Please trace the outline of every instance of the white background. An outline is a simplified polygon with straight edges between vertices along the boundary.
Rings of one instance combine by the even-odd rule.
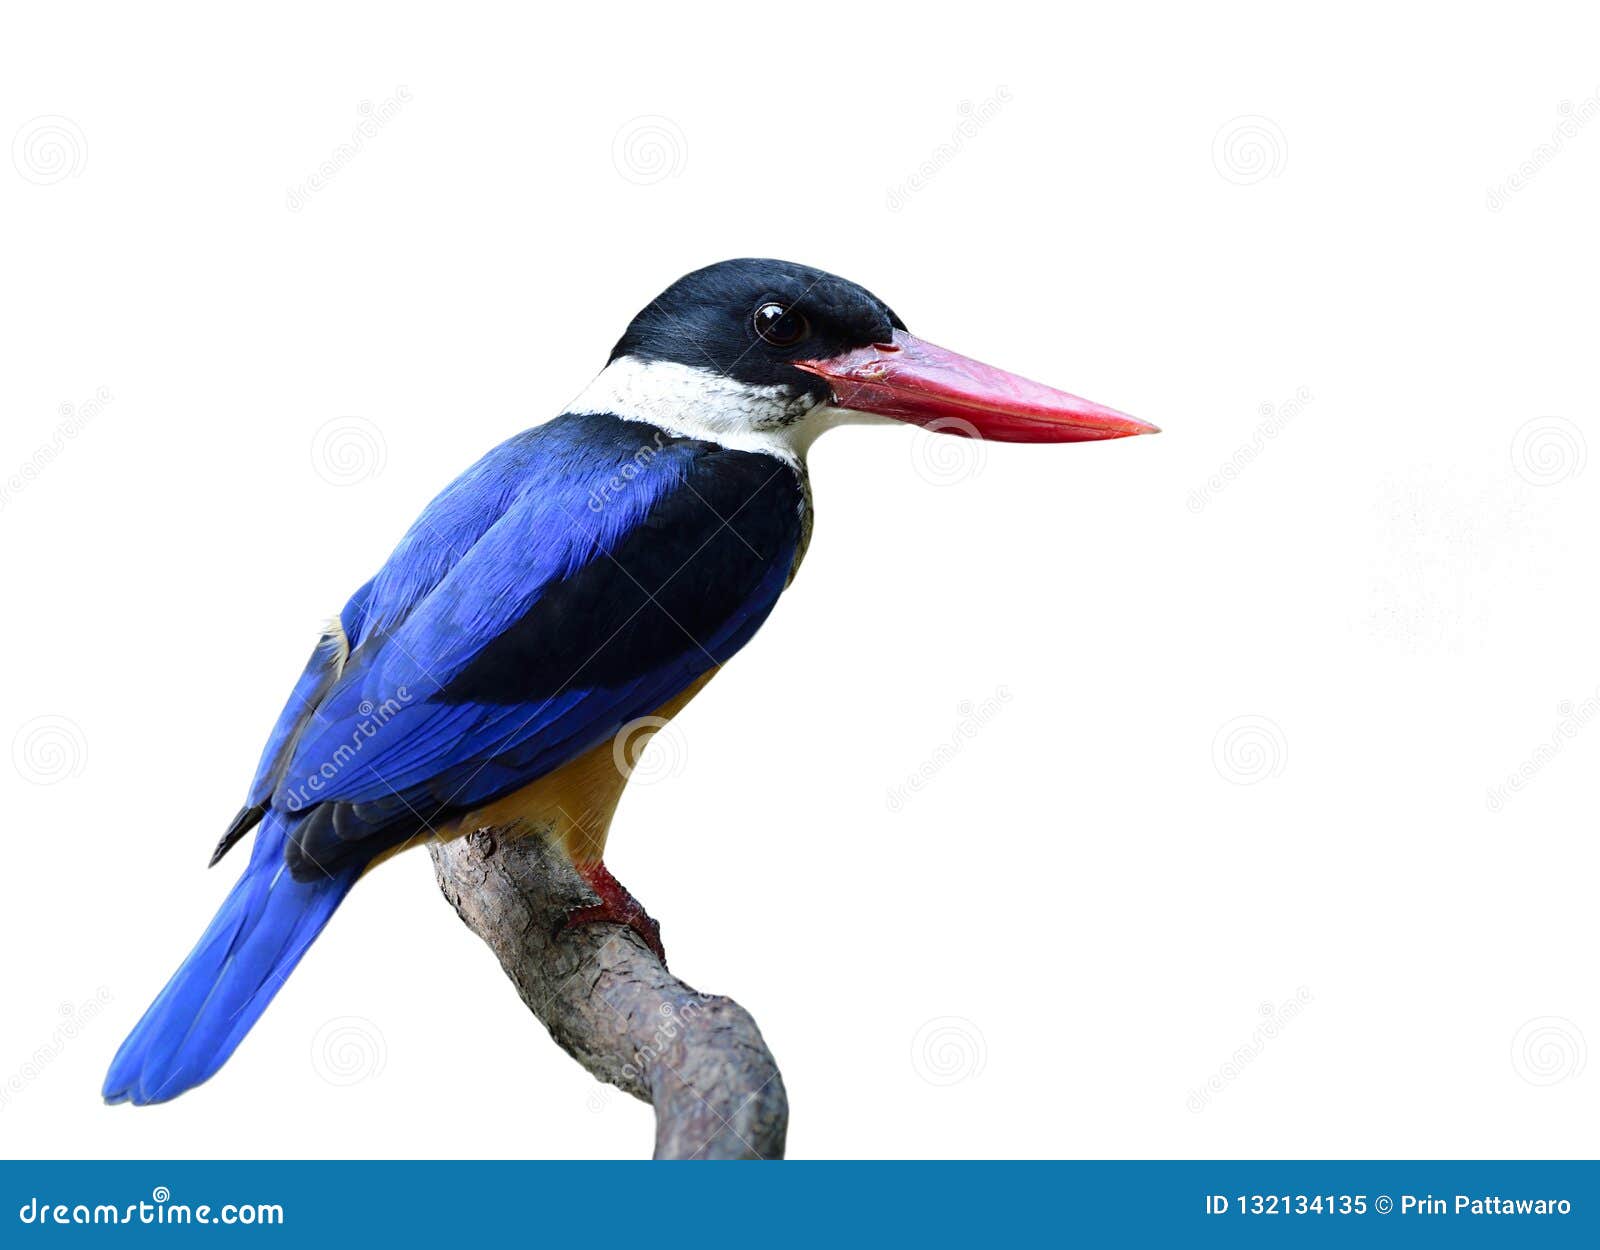
[[[641,1156],[651,1140],[647,1108],[596,1084],[550,1042],[412,854],[362,884],[222,1075],[168,1107],[101,1107],[97,1087],[114,1048],[201,930],[238,868],[203,869],[321,620],[370,574],[432,493],[497,440],[553,414],[589,380],[633,312],[681,272],[730,255],[778,255],[834,270],[881,293],[921,336],[1155,420],[1164,435],[1095,446],[979,448],[899,430],[841,430],[813,452],[818,528],[803,572],[760,636],[682,718],[620,808],[609,862],[661,920],[675,971],[750,1007],[784,1070],[794,1156],[1592,1156],[1600,1108],[1596,877],[1597,521],[1596,230],[1600,199],[1600,21],[1577,5],[1498,17],[1353,6],[1317,19],[1265,5],[1217,11],[806,4],[726,8],[275,6],[251,20],[196,5],[155,18],[114,5],[9,9],[0,41],[0,273],[3,643],[0,1126],[5,1154],[56,1156]],[[303,187],[368,114],[390,116],[318,190]]]

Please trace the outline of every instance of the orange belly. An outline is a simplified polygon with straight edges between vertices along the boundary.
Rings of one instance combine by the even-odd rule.
[[[610,824],[634,763],[650,737],[684,707],[712,677],[715,669],[701,676],[626,734],[626,739],[607,740],[521,789],[471,812],[438,830],[439,839],[447,840],[493,826],[513,835],[540,833],[553,839],[577,866],[592,864],[602,859]]]

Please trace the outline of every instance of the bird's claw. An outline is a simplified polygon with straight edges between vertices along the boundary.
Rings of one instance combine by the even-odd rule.
[[[559,931],[566,932],[581,926],[598,922],[615,923],[634,930],[665,968],[667,962],[660,935],[660,924],[646,912],[642,904],[613,877],[603,864],[577,867],[579,874],[599,900],[599,904],[573,908],[568,912]]]

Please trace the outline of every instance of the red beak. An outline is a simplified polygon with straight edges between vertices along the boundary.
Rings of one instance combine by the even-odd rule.
[[[895,330],[890,342],[853,350],[835,358],[794,362],[796,367],[826,379],[834,389],[833,406],[900,419],[956,435],[1015,442],[1076,442],[1158,433],[1158,427],[1095,403],[1006,372]]]

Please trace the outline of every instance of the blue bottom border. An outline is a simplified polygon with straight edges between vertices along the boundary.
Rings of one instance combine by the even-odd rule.
[[[92,1239],[103,1244],[240,1237],[305,1245],[355,1245],[367,1237],[459,1241],[487,1236],[513,1236],[522,1244],[615,1244],[626,1247],[844,1245],[987,1245],[1026,1238],[1031,1245],[1393,1245],[1600,1246],[1600,1163],[1567,1161],[1015,1162],[688,1164],[544,1162],[220,1161],[30,1161],[0,1163],[0,1240],[8,1247]]]

